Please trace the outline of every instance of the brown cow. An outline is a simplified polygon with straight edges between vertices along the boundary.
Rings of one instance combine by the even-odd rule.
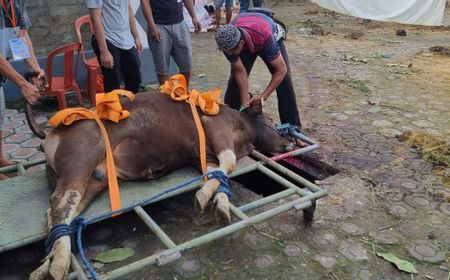
[[[200,163],[197,131],[193,121],[189,105],[184,102],[175,102],[163,94],[153,92],[137,94],[134,102],[122,101],[124,109],[130,111],[130,117],[117,124],[108,121],[104,122],[112,147],[118,178],[125,180],[140,180],[160,177],[182,166],[191,165],[200,168]],[[105,160],[105,144],[99,128],[93,120],[81,120],[69,126],[60,125],[45,135],[44,148],[47,161],[47,176],[55,188],[50,200],[50,208],[47,212],[48,227],[63,223],[70,224],[73,219],[85,209],[95,196],[107,187],[107,176]],[[206,137],[207,166],[208,170],[217,168],[227,174],[234,171],[236,160],[248,154],[255,148],[264,152],[284,152],[293,148],[292,142],[278,135],[272,124],[262,114],[254,115],[255,108],[248,109],[249,112],[239,112],[226,106],[221,106],[221,112],[215,116],[200,114]],[[71,244],[69,236],[62,236],[55,242],[43,265],[31,274],[30,279],[46,279],[50,276],[55,279],[64,279],[69,271]],[[218,180],[212,178],[196,194],[196,207],[201,213],[219,185]],[[215,208],[216,216],[228,222],[230,218],[226,202]]]

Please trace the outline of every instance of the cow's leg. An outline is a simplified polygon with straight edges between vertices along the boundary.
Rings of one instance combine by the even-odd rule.
[[[76,217],[83,212],[94,198],[102,191],[106,188],[108,184],[107,179],[106,162],[105,161],[100,164],[97,167],[90,178],[85,192],[80,202],[76,211],[75,216]]]
[[[100,192],[106,188],[107,184],[106,180],[102,181],[99,181],[95,179],[91,178],[89,181],[88,186],[78,206],[75,214],[74,217],[76,217],[82,213],[90,203]],[[49,209],[46,211],[47,221],[47,225],[48,231],[50,231],[53,223],[52,224],[51,212],[51,208],[47,208]]]
[[[213,202],[213,211],[216,222],[220,224],[227,225],[231,223],[231,217],[229,209],[229,200],[227,194],[223,193],[224,192],[220,192],[215,195]]]
[[[221,183],[216,179],[211,179],[196,193],[195,206],[197,210],[201,213],[204,211],[208,202],[212,196],[217,190]],[[229,203],[227,195],[223,193],[219,193],[216,197],[214,201],[214,211],[216,220],[222,223],[231,223],[231,218],[229,212]],[[234,152],[229,149],[226,149],[218,154],[219,164],[218,169],[227,175],[234,171],[236,162],[236,156]],[[213,170],[215,168],[211,168],[207,171]]]
[[[53,226],[59,224],[70,224],[76,214],[76,210],[84,194],[87,183],[87,179],[69,180],[66,178],[58,178],[57,186],[51,197],[50,202],[51,208],[48,216],[50,225]],[[65,279],[68,272],[70,263],[71,243],[70,236],[66,235],[59,238],[55,241],[51,250],[51,251],[44,260],[44,264],[33,272],[30,276],[30,279]]]
[[[78,203],[74,203],[70,210],[71,213],[66,213],[69,215],[61,215],[56,213],[60,207],[53,207],[56,205],[64,205],[69,204],[63,200],[58,203],[57,201],[61,194],[60,188],[57,187],[51,199],[51,204],[52,208],[49,208],[47,212],[47,220],[49,232],[53,224],[54,225],[60,223],[69,223],[82,212],[84,211],[89,204],[107,185],[107,180],[106,163],[102,162],[97,167],[88,180],[87,186],[80,191],[81,199],[77,199]],[[55,279],[64,279],[55,277],[51,270],[58,270],[61,264],[56,261],[51,262],[63,254],[67,260],[66,252],[68,252],[68,256],[70,259],[70,238],[68,242],[69,247],[67,250],[67,244],[65,238],[69,238],[67,235],[57,240],[54,245],[52,251],[45,259],[45,263],[31,274],[30,279],[47,279],[49,274]],[[63,275],[64,278],[67,273],[69,267],[62,264],[63,269],[63,273],[59,273],[56,275]],[[55,216],[59,216],[55,221]],[[57,245],[58,242],[63,245]],[[66,188],[70,190],[74,188]],[[64,216],[68,217],[64,220]],[[66,263],[70,264],[70,261]]]
[[[219,181],[215,179],[211,179],[206,182],[196,193],[195,197],[194,206],[196,210],[199,214],[203,213],[209,201],[218,188],[220,184],[220,182]],[[207,163],[207,170],[208,172],[212,170],[218,169],[219,165],[215,163]]]

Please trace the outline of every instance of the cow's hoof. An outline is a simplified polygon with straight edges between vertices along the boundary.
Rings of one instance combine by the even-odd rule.
[[[195,210],[196,208],[197,213],[202,214],[204,211],[209,201],[218,188],[220,184],[220,182],[216,179],[212,179],[210,180],[209,180],[197,191],[195,200],[194,204]]]
[[[59,279],[63,280],[66,279],[66,276],[68,272],[68,268],[63,267],[58,264],[53,263],[50,267],[49,271],[52,278],[50,279],[61,280]]]
[[[50,261],[47,259],[41,266],[31,273],[29,279],[32,280],[40,280],[47,279],[49,274],[49,269]]]
[[[207,205],[210,198],[204,191],[205,190],[202,189],[198,190],[195,196],[194,206],[197,213],[202,215]]]
[[[228,196],[224,193],[219,193],[215,196],[213,210],[216,222],[219,224],[224,225],[229,225],[231,222],[231,218],[229,208],[229,203]]]

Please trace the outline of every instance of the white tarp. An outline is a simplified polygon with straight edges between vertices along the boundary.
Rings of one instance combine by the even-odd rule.
[[[362,18],[382,21],[386,21],[410,24],[425,25],[430,25],[432,26],[441,25],[445,8],[446,0],[310,0],[320,6],[340,13]]]
[[[197,0],[194,6],[195,11],[198,19],[201,24],[202,29],[201,30],[202,32],[206,32],[209,28],[213,26],[213,18],[211,17],[203,6],[197,3],[198,2]],[[184,6],[183,9],[184,20],[188,26],[188,27],[191,32],[195,32],[195,28],[193,24],[192,25],[192,20],[186,8]]]

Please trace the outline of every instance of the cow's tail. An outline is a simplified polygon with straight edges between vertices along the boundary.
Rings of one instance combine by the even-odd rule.
[[[25,100],[25,114],[27,122],[31,130],[37,137],[41,139],[45,139],[46,135],[46,133],[39,125],[36,120],[32,109],[32,105],[30,104]],[[42,85],[46,86],[45,85],[45,81],[39,81],[37,78],[37,74],[32,72],[27,72],[24,76],[25,79],[36,86],[41,89]]]

